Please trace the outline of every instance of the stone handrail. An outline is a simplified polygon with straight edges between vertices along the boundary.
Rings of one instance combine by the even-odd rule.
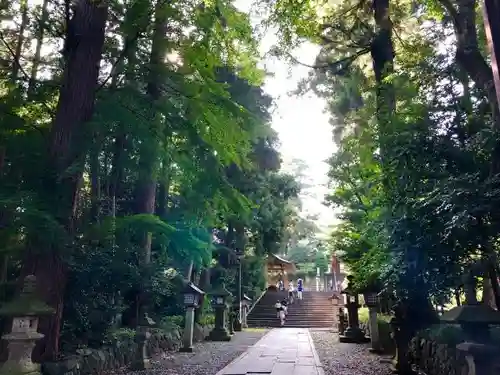
[[[267,292],[267,288],[266,291],[265,289],[252,305],[249,309],[247,313],[247,317],[254,308]]]

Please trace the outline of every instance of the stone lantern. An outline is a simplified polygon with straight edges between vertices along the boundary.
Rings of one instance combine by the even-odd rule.
[[[0,369],[0,374],[4,375],[21,375],[25,374],[36,375],[41,374],[40,365],[32,362],[31,357],[32,351],[37,341],[45,336],[37,332],[38,324],[38,317],[52,314],[56,311],[50,307],[36,297],[36,277],[33,275],[27,275],[24,280],[24,285],[21,294],[16,298],[3,306],[0,310],[0,315],[12,318],[12,323],[11,332],[1,337],[8,342],[8,359]]]
[[[362,343],[368,341],[363,332],[359,326],[359,317],[358,312],[359,304],[358,293],[352,289],[353,277],[352,275],[347,276],[348,283],[348,287],[341,292],[346,295],[346,299],[347,301],[345,306],[347,310],[348,316],[348,326],[343,335],[339,337],[340,342],[351,343]]]
[[[490,325],[500,325],[500,313],[487,305],[478,302],[475,293],[475,279],[471,273],[465,277],[464,281],[466,300],[466,304],[455,307],[441,315],[440,321],[451,324],[459,324],[465,334],[468,341],[481,342],[485,343],[490,341]]]
[[[150,329],[156,325],[155,321],[144,311],[144,307],[142,311],[141,311],[135,336],[136,345],[137,343],[135,356],[133,360],[130,365],[131,370],[145,370],[151,368],[150,358],[147,351],[147,344],[151,336]]]
[[[490,326],[496,326],[500,325],[500,313],[489,306],[478,302],[476,296],[476,281],[471,271],[469,274],[464,277],[464,285],[466,300],[466,304],[454,308],[442,314],[440,320],[447,323],[460,325],[466,337],[466,341],[457,345],[457,349],[464,353],[469,369],[469,374],[493,374],[498,373],[498,368],[494,369],[498,364],[499,348],[491,343],[490,330]]]
[[[378,293],[371,291],[364,293],[364,297],[365,303],[368,308],[369,312],[369,322],[368,320],[370,334],[371,346],[370,351],[377,353],[381,353],[382,349],[380,341],[380,337],[378,328],[377,313],[377,309],[379,304]]]
[[[183,291],[184,300],[184,304],[186,307],[185,326],[183,334],[183,344],[179,350],[182,352],[193,352],[193,337],[194,325],[195,309],[201,305],[203,297],[205,293],[200,289],[193,284],[194,283],[189,282],[185,287]]]
[[[241,322],[242,328],[248,328],[247,320],[247,316],[249,309],[250,309],[252,300],[245,293],[241,301],[241,309],[242,313],[241,318]]]
[[[226,290],[222,284],[221,286],[215,289],[211,293],[211,303],[215,311],[215,325],[213,329],[209,334],[208,339],[212,341],[230,341],[231,337],[227,329],[227,302],[229,297],[231,297],[231,293]]]

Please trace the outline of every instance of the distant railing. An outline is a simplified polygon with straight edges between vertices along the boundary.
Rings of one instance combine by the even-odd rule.
[[[267,288],[266,290],[261,293],[261,294],[252,305],[249,309],[247,313],[247,317],[249,315],[251,311],[252,311],[259,301],[260,301],[267,291]]]

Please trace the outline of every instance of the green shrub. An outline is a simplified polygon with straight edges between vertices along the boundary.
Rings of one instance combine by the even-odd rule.
[[[161,330],[166,331],[171,331],[171,330],[180,328],[184,327],[184,316],[178,315],[175,315],[171,316],[166,316],[162,318],[161,319],[159,325],[158,325]]]
[[[134,329],[126,328],[115,328],[107,331],[105,337],[105,343],[119,342],[133,340],[135,336],[136,332]]]
[[[213,314],[205,314],[205,315],[201,317],[199,323],[204,326],[210,325],[214,325],[215,323],[215,315]]]

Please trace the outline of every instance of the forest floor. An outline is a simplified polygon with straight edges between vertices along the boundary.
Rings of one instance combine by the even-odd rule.
[[[125,369],[119,371],[115,371],[112,375],[216,375],[218,371],[222,369],[232,361],[242,354],[259,341],[268,331],[264,329],[253,329],[242,332],[237,332],[232,338],[231,342],[215,342],[207,341],[194,344],[194,353],[166,352],[162,353],[161,355],[151,359],[152,368],[148,370],[138,371],[132,371]]]
[[[327,330],[318,330],[310,329],[310,334],[314,342],[314,346],[322,364],[322,367],[325,375],[338,375],[342,374],[349,375],[387,375],[392,374],[387,363],[383,359],[383,357],[368,352],[369,344],[356,344],[340,343],[337,334]]]

